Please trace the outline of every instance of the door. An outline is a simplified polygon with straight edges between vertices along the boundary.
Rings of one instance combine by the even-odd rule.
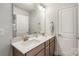
[[[75,49],[75,45],[76,33],[76,27],[75,29],[76,25],[75,13],[75,9],[77,8],[73,7],[69,7],[69,8],[60,9],[58,13],[59,18],[58,21],[58,38],[57,36],[58,40],[57,38],[58,42],[57,40],[58,46],[58,55],[61,55],[64,56],[62,55],[66,56],[70,56],[76,54],[74,53]]]

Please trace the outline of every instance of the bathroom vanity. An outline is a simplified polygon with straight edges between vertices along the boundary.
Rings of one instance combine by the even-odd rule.
[[[45,37],[39,37],[35,39],[36,38],[31,38],[28,40],[24,42],[25,41],[21,41],[13,43],[12,42],[13,51],[13,55],[16,56],[53,56],[55,52],[55,41],[56,37],[54,36],[47,36]]]
[[[13,55],[16,56],[53,56],[55,51],[55,39],[56,39],[55,35],[51,35],[49,34],[54,34],[54,29],[53,26],[52,28],[53,24],[50,29],[51,33],[46,32],[46,17],[45,19],[46,15],[45,17],[46,11],[46,7],[45,9],[44,5],[39,4],[35,4],[31,5],[34,7],[29,9],[30,6],[27,4],[15,4],[14,2],[13,7],[13,12],[14,18],[13,16],[14,20],[13,18],[13,39],[14,40],[18,42],[12,42],[13,51]],[[21,41],[18,41],[15,39],[14,38],[16,38],[17,37],[25,37],[21,39],[19,40]],[[33,34],[33,36],[31,37],[27,36],[30,35]],[[24,7],[22,6],[26,6],[26,8]],[[48,33],[47,34],[47,35],[44,34]],[[27,38],[28,37],[30,38]]]

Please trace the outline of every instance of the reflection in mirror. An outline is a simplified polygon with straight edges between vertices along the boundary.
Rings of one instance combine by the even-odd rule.
[[[29,35],[38,34],[39,33],[43,33],[44,36],[45,30],[45,21],[46,23],[45,18],[45,6],[42,4],[28,3],[23,3],[25,4],[21,3],[14,3],[13,6],[13,37],[20,37],[20,36],[24,38],[25,36],[26,38],[26,34],[28,36]]]
[[[54,33],[54,22],[52,20],[50,25],[52,25],[50,27],[52,36]]]

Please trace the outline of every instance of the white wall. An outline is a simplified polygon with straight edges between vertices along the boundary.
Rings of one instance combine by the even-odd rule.
[[[79,36],[79,2],[78,4],[78,38]],[[77,39],[78,41],[78,57],[79,55],[79,39]]]
[[[78,4],[78,38],[79,36],[79,2]]]
[[[6,56],[11,55],[11,45],[9,44],[11,44],[10,40],[12,39],[12,5],[7,3],[2,3],[4,4],[0,4],[0,56]]]

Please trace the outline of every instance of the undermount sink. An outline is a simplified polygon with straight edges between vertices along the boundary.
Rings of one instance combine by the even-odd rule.
[[[29,44],[29,47],[33,46],[39,43],[41,41],[34,39],[33,40],[29,40],[21,43],[20,45],[27,47]]]

